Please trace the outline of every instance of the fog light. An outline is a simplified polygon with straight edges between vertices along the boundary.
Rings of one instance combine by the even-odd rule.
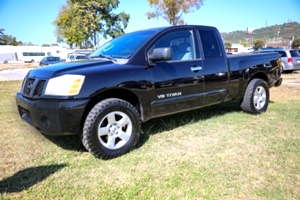
[[[44,128],[50,128],[51,127],[51,123],[49,119],[47,117],[43,116],[41,118],[41,123]]]

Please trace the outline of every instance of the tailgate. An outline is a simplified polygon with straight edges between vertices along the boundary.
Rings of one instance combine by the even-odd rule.
[[[293,61],[293,64],[295,68],[300,69],[300,57],[292,57]]]

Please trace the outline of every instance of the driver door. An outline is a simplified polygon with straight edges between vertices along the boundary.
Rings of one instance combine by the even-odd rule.
[[[152,68],[152,78],[154,85],[154,92],[152,92],[151,100],[152,116],[155,117],[171,114],[180,111],[190,110],[194,108],[200,107],[203,105],[204,93],[203,95],[204,80],[201,71],[203,63],[201,59],[196,59],[196,53],[194,33],[193,29],[179,29],[175,31],[173,30],[166,33],[157,40],[151,48],[152,50],[156,48],[171,48],[172,58],[173,59],[155,62]]]

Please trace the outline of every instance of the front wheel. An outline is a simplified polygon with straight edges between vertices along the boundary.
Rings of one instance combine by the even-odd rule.
[[[88,115],[84,124],[82,139],[83,144],[89,152],[93,154],[95,157],[104,159],[113,158],[124,154],[128,152],[133,149],[138,141],[141,130],[141,123],[139,119],[139,115],[137,111],[131,104],[126,101],[120,99],[110,98],[102,101],[95,105]]]
[[[248,112],[254,114],[259,114],[266,111],[268,106],[269,100],[269,89],[265,81],[261,79],[253,79],[248,85],[242,102],[241,104],[241,108],[246,112]]]

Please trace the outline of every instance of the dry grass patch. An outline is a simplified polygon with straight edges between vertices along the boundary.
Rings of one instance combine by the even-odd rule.
[[[3,70],[17,69],[28,68],[35,68],[39,66],[39,63],[9,63],[7,64],[0,64],[0,71]]]

